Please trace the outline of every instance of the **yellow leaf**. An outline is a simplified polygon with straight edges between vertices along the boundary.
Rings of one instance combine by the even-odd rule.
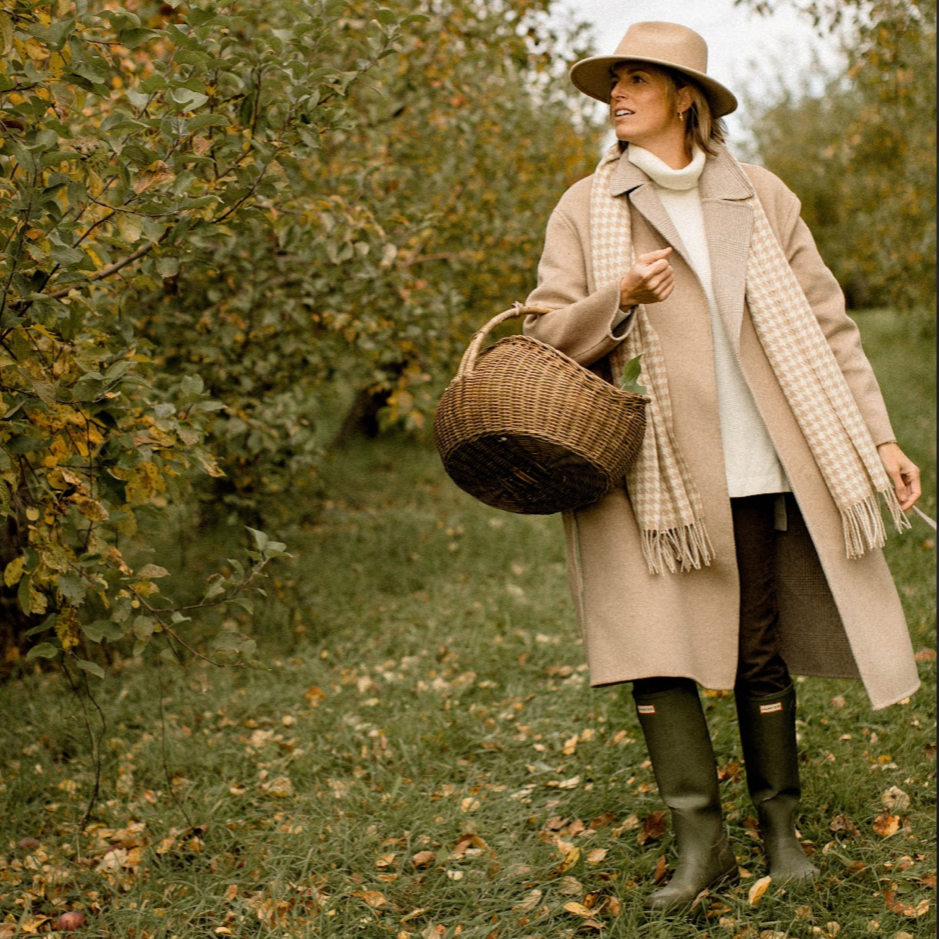
[[[578,916],[589,918],[593,915],[593,912],[580,903],[571,902],[564,905],[566,911]]]
[[[366,890],[367,891],[357,891],[352,894],[362,900],[369,906],[376,909],[387,904],[386,898],[379,892]]]
[[[4,572],[4,581],[7,587],[11,587],[18,583],[23,574],[25,562],[25,556],[20,556],[9,563]]]
[[[166,163],[157,159],[147,169],[138,175],[134,183],[134,189],[138,194],[150,187],[159,183],[169,180],[173,180],[175,176]]]
[[[563,874],[575,866],[580,857],[580,849],[575,847],[573,849],[566,853],[564,860],[559,864],[555,870],[557,874]]]
[[[885,838],[891,837],[899,831],[900,823],[900,817],[890,814],[877,816],[873,824],[873,829],[880,837]]]
[[[757,906],[770,885],[771,879],[768,875],[756,881],[750,889],[748,897],[750,906]]]
[[[128,246],[132,246],[140,239],[142,231],[142,218],[137,214],[126,212],[119,212],[117,220],[118,228],[121,236]]]
[[[79,645],[80,637],[80,630],[77,613],[73,608],[69,607],[61,611],[56,620],[55,630],[63,648],[67,652]]]
[[[8,14],[0,12],[0,55],[7,56],[13,47],[13,37],[14,33],[12,20]]]
[[[591,849],[586,856],[586,860],[588,864],[597,864],[602,862],[606,857],[608,853],[608,849]]]
[[[86,496],[77,495],[72,498],[73,503],[83,517],[91,521],[104,521],[109,518],[109,514],[106,508],[98,501]]]
[[[128,504],[145,504],[151,501],[154,495],[165,490],[166,485],[156,465],[148,461],[140,464],[131,471],[125,493]]]

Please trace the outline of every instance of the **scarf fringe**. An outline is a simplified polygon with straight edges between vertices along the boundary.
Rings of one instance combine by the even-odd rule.
[[[665,530],[644,530],[641,535],[642,548],[650,573],[657,574],[667,570],[671,573],[678,571],[684,572],[708,566],[712,561],[714,553],[706,528],[702,522]]]
[[[883,547],[886,542],[886,532],[876,493],[872,493],[869,497],[841,511],[847,558],[852,559],[861,557],[869,550]],[[898,532],[910,528],[911,524],[901,509],[893,488],[881,490],[880,494],[886,504]]]

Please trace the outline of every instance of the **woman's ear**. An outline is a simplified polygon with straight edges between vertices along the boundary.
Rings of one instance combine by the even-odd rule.
[[[678,96],[679,110],[683,112],[689,109],[694,102],[694,96],[690,86],[686,85],[678,89]]]

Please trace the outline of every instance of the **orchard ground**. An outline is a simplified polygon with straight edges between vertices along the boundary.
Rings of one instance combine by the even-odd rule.
[[[798,683],[804,790],[800,834],[822,876],[800,889],[768,883],[745,783],[732,699],[726,692],[704,692],[722,779],[721,792],[741,875],[739,883],[703,897],[689,918],[644,914],[640,903],[675,857],[638,727],[625,688],[590,689],[567,587],[559,518],[509,516],[479,505],[451,486],[428,444],[389,438],[346,448],[323,470],[328,499],[303,526],[279,534],[293,556],[272,568],[266,600],[251,624],[265,669],[216,669],[197,660],[183,667],[118,657],[105,680],[121,689],[105,696],[101,792],[88,829],[77,830],[94,783],[92,750],[78,702],[62,672],[23,673],[0,688],[3,760],[0,770],[0,937],[49,933],[66,910],[83,913],[87,937],[391,937],[395,939],[564,939],[575,936],[736,939],[786,939],[924,936],[935,930],[935,535],[921,522],[889,544],[888,555],[908,617],[924,688],[905,703],[874,713],[856,682],[808,679]],[[903,319],[873,310],[858,317],[904,449],[925,469],[924,511],[935,516],[935,380],[931,343],[911,337]],[[181,555],[198,583],[241,536],[221,529],[187,543]],[[100,715],[86,702],[91,727],[100,732]]]

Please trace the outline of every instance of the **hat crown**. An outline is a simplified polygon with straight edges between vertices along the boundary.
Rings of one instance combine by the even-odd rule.
[[[677,67],[703,73],[707,72],[708,51],[706,42],[696,31],[678,24],[652,21],[636,23],[630,26],[614,53],[617,57],[661,60],[672,63]]]

